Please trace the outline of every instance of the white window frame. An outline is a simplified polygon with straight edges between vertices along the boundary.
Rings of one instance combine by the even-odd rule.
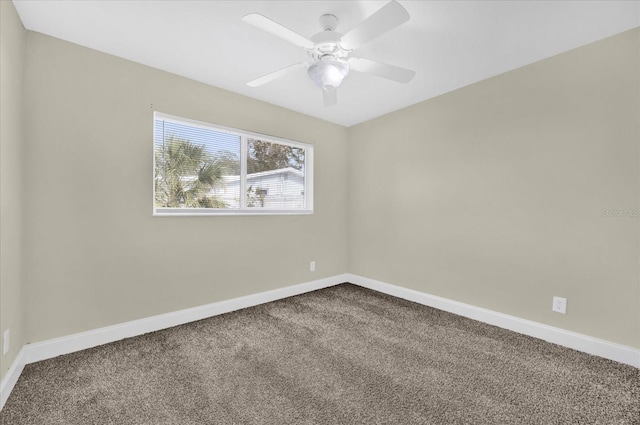
[[[152,186],[153,216],[206,216],[263,215],[306,215],[313,214],[313,153],[314,145],[273,136],[257,133],[175,116],[155,111],[153,117],[153,147]],[[155,123],[158,119],[175,123],[192,126],[235,135],[241,137],[240,148],[240,193],[239,197],[240,203],[240,208],[156,208],[155,201],[155,145],[157,136]],[[265,207],[247,207],[246,191],[247,187],[247,139],[257,139],[261,141],[274,143],[305,149],[304,186],[305,208],[301,209],[276,209]]]

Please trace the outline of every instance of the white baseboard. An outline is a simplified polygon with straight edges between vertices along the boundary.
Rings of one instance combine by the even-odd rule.
[[[127,338],[144,334],[199,320],[237,310],[309,292],[347,282],[348,274],[342,274],[309,282],[227,300],[123,323],[31,344],[25,345],[20,351],[5,377],[0,384],[0,410],[2,409],[26,364],[35,362],[86,349]]]
[[[0,383],[0,411],[3,408],[10,394],[18,380],[25,366],[25,348],[23,347],[19,352],[10,367],[7,373]]]
[[[172,327],[241,309],[328,287],[347,282],[347,273],[296,285],[276,289],[223,301],[132,321],[31,344],[25,345],[25,363],[27,364],[86,349],[127,338]]]
[[[523,334],[590,354],[598,356],[636,367],[640,369],[640,350],[635,348],[550,326],[528,320],[463,303],[398,286],[353,274],[348,274],[347,281],[354,284],[400,298],[435,308]]]
[[[3,408],[25,365],[31,363],[94,347],[126,338],[160,330],[229,312],[348,282],[393,296],[415,302],[554,343],[588,353],[640,368],[640,350],[611,342],[489,310],[410,289],[352,274],[347,273],[305,283],[259,293],[115,325],[26,345],[22,348],[0,385],[0,410]]]

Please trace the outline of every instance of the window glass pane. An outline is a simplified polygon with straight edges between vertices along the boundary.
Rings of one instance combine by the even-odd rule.
[[[155,120],[155,208],[240,208],[240,136],[210,129],[162,120]]]
[[[256,139],[247,138],[247,163],[246,204],[248,208],[293,209],[305,209],[305,149]]]
[[[313,214],[313,209],[313,146],[302,143],[262,135],[154,112],[154,215]]]

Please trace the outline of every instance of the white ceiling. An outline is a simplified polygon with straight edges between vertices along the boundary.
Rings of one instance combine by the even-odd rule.
[[[411,15],[410,21],[365,45],[356,52],[358,56],[413,69],[418,73],[409,84],[403,85],[373,76],[352,72],[340,87],[338,104],[327,109],[322,106],[320,90],[309,80],[304,69],[258,88],[248,87],[245,83],[264,74],[291,64],[308,60],[303,49],[241,22],[243,15],[253,12],[262,14],[307,37],[321,31],[317,18],[329,12],[339,18],[338,32],[345,33],[384,5],[385,1],[99,1],[13,0],[26,28],[157,68],[339,124],[350,126],[539,60],[635,27],[640,26],[640,1],[399,1]]]

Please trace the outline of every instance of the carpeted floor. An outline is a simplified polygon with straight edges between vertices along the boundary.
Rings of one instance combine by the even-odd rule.
[[[296,424],[640,424],[640,370],[348,284],[333,287],[28,365],[0,415],[2,425],[87,425]]]

